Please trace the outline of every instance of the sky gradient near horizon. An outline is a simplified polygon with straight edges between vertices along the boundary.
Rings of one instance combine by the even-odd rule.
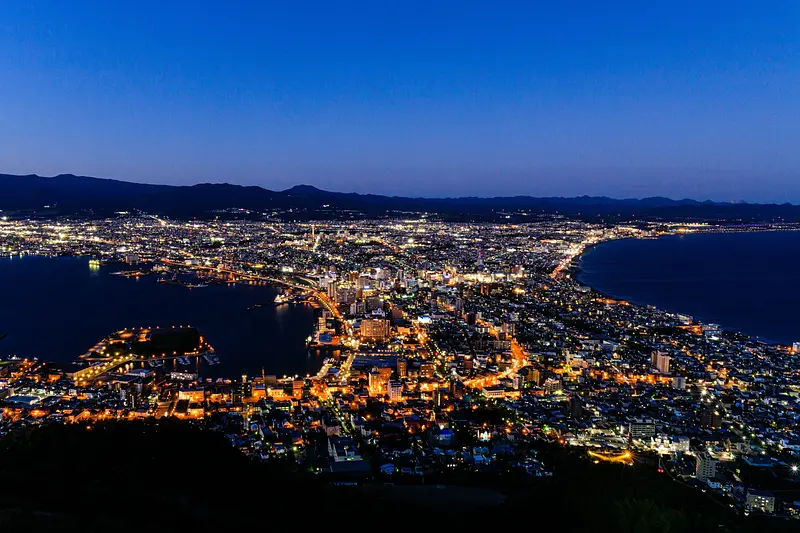
[[[283,189],[302,182],[331,190],[414,196],[591,195],[800,202],[800,2],[787,1],[432,2],[331,2],[85,1],[10,0],[0,3],[0,172],[48,175],[70,173],[153,183],[231,182]]]

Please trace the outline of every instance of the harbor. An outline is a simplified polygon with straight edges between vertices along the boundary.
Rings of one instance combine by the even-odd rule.
[[[130,371],[137,367],[142,368],[146,366],[155,370],[162,369],[168,360],[187,367],[193,365],[193,359],[203,358],[208,365],[215,365],[220,362],[213,349],[196,328],[189,326],[173,326],[169,328],[137,328],[118,331],[100,341],[78,358],[78,363],[89,363],[86,367],[75,372],[76,382],[83,383],[104,379],[112,373],[120,371]]]
[[[205,283],[208,287],[193,289],[156,281],[161,277],[172,277],[173,267],[152,268],[158,274],[132,278],[110,274],[126,267],[120,263],[95,266],[88,258],[28,256],[2,260],[6,270],[0,281],[0,288],[6,297],[19,303],[0,309],[0,328],[9,335],[0,343],[0,356],[45,360],[65,364],[73,362],[101,339],[116,331],[139,328],[162,329],[192,324],[212,343],[219,362],[212,366],[205,358],[192,357],[190,366],[174,359],[165,362],[164,370],[198,372],[215,376],[237,376],[243,373],[254,375],[264,367],[269,373],[278,375],[315,374],[322,364],[322,357],[306,345],[306,339],[313,331],[317,319],[315,310],[309,305],[273,305],[278,289],[268,283],[212,281],[202,273],[181,272],[178,277],[192,283]],[[140,263],[130,268],[145,270]],[[141,361],[138,366],[150,367]]]

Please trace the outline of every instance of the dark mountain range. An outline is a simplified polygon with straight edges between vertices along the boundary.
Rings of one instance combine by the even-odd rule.
[[[309,185],[299,185],[283,191],[273,191],[259,187],[224,184],[200,184],[192,186],[176,186],[144,184],[66,174],[50,177],[31,175],[20,176],[0,174],[0,210],[12,215],[38,215],[93,214],[100,216],[116,211],[138,210],[180,217],[186,216],[205,217],[216,215],[221,210],[238,208],[259,213],[276,212],[288,218],[347,218],[363,216],[398,216],[411,212],[426,212],[448,218],[473,219],[526,218],[524,214],[556,213],[583,218],[644,218],[767,221],[775,220],[800,221],[800,207],[789,204],[763,204],[704,202],[689,199],[677,200],[660,197],[637,199],[620,199],[586,196],[569,198],[516,196],[508,197],[413,198],[324,191]]]

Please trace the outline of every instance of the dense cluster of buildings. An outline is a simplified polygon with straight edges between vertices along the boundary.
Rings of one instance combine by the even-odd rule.
[[[591,224],[551,216],[518,225],[446,223],[415,215],[407,220],[301,223],[262,221],[181,222],[154,217],[126,216],[104,221],[7,221],[0,223],[0,254],[86,255],[100,262],[128,262],[143,273],[190,272],[208,284],[258,280],[283,284],[317,303],[319,319],[312,343],[331,351],[317,375],[282,379],[267,375],[225,379],[134,364],[142,361],[93,358],[88,365],[107,365],[87,374],[85,367],[16,359],[0,362],[0,395],[4,402],[0,432],[48,422],[90,423],[99,419],[172,416],[194,420],[227,435],[244,453],[267,460],[285,458],[312,470],[353,477],[448,479],[471,472],[521,472],[539,478],[554,475],[531,445],[544,440],[585,450],[588,461],[643,465],[726,501],[742,512],[797,516],[800,502],[779,496],[800,488],[800,347],[769,344],[683,316],[604,297],[573,279],[575,260],[587,247],[606,240],[629,237],[646,238],[686,231],[715,231],[714,227],[680,224]]]

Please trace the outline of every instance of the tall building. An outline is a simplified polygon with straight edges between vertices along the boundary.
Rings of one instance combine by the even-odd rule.
[[[337,293],[338,287],[338,283],[335,281],[329,281],[327,289],[327,295],[333,302],[337,302],[338,295]]]
[[[356,299],[356,289],[349,287],[339,287],[336,292],[336,297],[335,301],[338,303],[347,304],[353,303]]]
[[[385,340],[389,334],[389,321],[385,319],[366,319],[361,322],[360,334],[362,338],[366,340],[378,341],[379,340]]]
[[[243,374],[240,389],[240,393],[242,398],[247,398],[251,397],[252,393],[252,383],[248,380],[248,376],[245,374]]]
[[[388,394],[390,402],[397,402],[402,400],[402,392],[403,386],[401,382],[397,380],[391,379],[388,382]]]
[[[658,351],[651,354],[652,366],[657,369],[659,373],[664,374],[668,374],[670,366],[670,356],[663,353],[663,352]]]
[[[703,452],[696,456],[696,464],[695,475],[698,480],[702,482],[715,478],[717,474],[717,470],[719,462],[718,460],[713,458],[707,453]]]
[[[408,360],[404,358],[399,358],[397,362],[397,373],[400,378],[406,378],[408,375]]]
[[[552,394],[563,389],[563,385],[560,379],[551,378],[547,378],[543,383],[545,394]]]
[[[434,406],[439,407],[440,407],[442,403],[442,399],[444,394],[442,389],[437,388],[433,392],[433,402]]]
[[[449,394],[454,398],[460,398],[463,396],[465,388],[463,382],[457,379],[451,379],[449,383]]]

